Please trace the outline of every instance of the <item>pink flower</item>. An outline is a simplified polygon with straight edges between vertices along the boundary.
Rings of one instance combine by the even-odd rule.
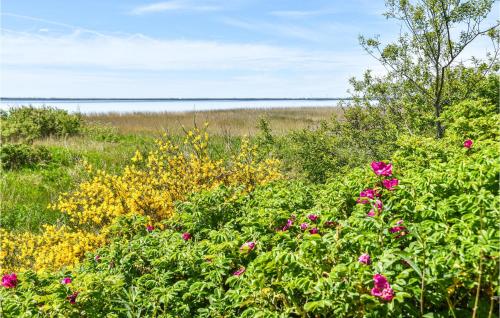
[[[396,186],[398,186],[399,182],[399,180],[394,178],[395,179],[387,180],[383,180],[382,183],[385,188],[390,191],[393,191]]]
[[[99,255],[95,255],[94,260],[95,262],[99,262],[100,260],[100,256]]]
[[[390,231],[392,233],[397,233],[405,230],[407,228],[404,226],[395,226],[391,228]]]
[[[187,232],[186,232],[182,234],[182,239],[186,241],[190,240],[191,238],[191,234]]]
[[[309,234],[318,234],[319,232],[320,231],[316,228],[312,228],[309,232],[311,233]]]
[[[387,164],[383,162],[373,162],[372,161],[371,166],[375,174],[381,176],[391,176],[392,174],[392,164]]]
[[[387,280],[383,275],[379,274],[375,274],[373,277],[374,283],[375,288],[381,290],[390,287],[390,286]]]
[[[373,277],[374,283],[374,287],[371,291],[371,295],[382,299],[386,301],[391,301],[394,297],[394,292],[387,280],[384,276],[379,274],[375,274]]]
[[[233,275],[235,276],[239,276],[241,275],[246,271],[245,267],[241,267],[241,268],[234,272]]]
[[[240,252],[245,253],[250,253],[255,247],[255,242],[251,241],[244,243],[240,248]]]
[[[318,219],[318,215],[314,214],[310,214],[307,216],[309,220],[314,222]]]
[[[377,297],[381,297],[382,293],[382,290],[380,290],[376,288],[372,288],[371,293],[371,295]]]
[[[400,233],[395,237],[398,238],[399,238],[409,233],[406,232],[408,232],[406,227],[401,225],[402,223],[403,225],[403,220],[399,220],[396,224],[398,225],[393,227],[388,230],[392,233]]]
[[[360,256],[359,255],[358,262],[368,265],[371,264],[371,260],[370,255],[365,253]]]
[[[66,285],[71,283],[72,281],[73,280],[69,277],[66,277],[61,280],[61,284],[65,284]]]
[[[76,303],[76,299],[79,293],[80,292],[74,292],[74,293],[68,296],[67,297],[67,298],[71,304],[75,304]]]
[[[292,218],[287,220],[287,224],[282,228],[282,231],[286,231],[293,225],[293,221],[295,218],[292,214]]]
[[[146,227],[146,229],[148,232],[152,232],[154,230],[154,226],[153,225],[149,225],[149,223]]]
[[[473,141],[471,139],[467,139],[464,143],[463,146],[468,149],[470,149],[473,145]]]
[[[391,301],[394,297],[394,292],[392,288],[390,287],[383,289],[380,298],[381,298],[386,301]]]
[[[372,217],[376,215],[381,213],[383,209],[383,205],[382,201],[377,199],[374,203],[374,208],[369,211],[368,216]],[[376,214],[375,210],[376,208],[377,212]]]
[[[325,227],[329,228],[337,225],[338,224],[334,221],[326,221],[324,224]]]
[[[357,198],[357,203],[364,204],[368,203],[370,202],[366,199],[370,199],[372,200],[376,197],[380,197],[380,193],[375,189],[366,189],[362,191],[361,191],[358,200]]]
[[[309,226],[309,224],[304,222],[304,224],[303,222],[300,226],[301,230],[306,230]]]
[[[5,274],[2,278],[2,286],[6,288],[12,288],[16,287],[18,282],[17,279],[17,275],[14,273],[10,273],[12,274]]]

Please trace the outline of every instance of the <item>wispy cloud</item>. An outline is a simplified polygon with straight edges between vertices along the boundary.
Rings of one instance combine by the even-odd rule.
[[[316,41],[318,42],[324,40],[325,33],[323,35],[322,30],[314,29],[292,24],[283,24],[258,21],[253,21],[230,18],[225,18],[220,21],[231,26],[251,31],[255,31],[261,33],[281,36],[300,39],[310,41]]]
[[[28,20],[36,22],[40,22],[46,24],[62,27],[68,29],[75,30],[79,30],[100,36],[104,36],[104,34],[100,32],[82,27],[74,25],[68,24],[46,19],[24,15],[15,14],[15,13],[6,12],[2,12],[0,15],[5,16],[12,17],[25,20]],[[41,28],[39,32],[45,32],[49,30],[45,28]]]
[[[200,4],[200,1],[197,2],[184,0],[174,0],[170,1],[152,3],[147,5],[139,6],[131,10],[130,13],[134,15],[141,15],[169,11],[185,10],[188,11],[216,11],[221,9],[221,7],[215,5],[205,4]]]
[[[157,39],[141,35],[101,35],[76,29],[65,35],[35,32],[31,33],[10,31],[2,28],[1,49],[3,96],[132,96],[178,96],[182,97],[205,96],[223,97],[232,96],[332,96],[345,94],[348,77],[361,72],[371,60],[360,51],[343,53],[264,44],[211,41]]]
[[[280,17],[295,18],[301,18],[329,14],[334,13],[330,10],[312,10],[314,11],[308,10],[285,10],[283,11],[274,11],[270,12],[271,15]]]

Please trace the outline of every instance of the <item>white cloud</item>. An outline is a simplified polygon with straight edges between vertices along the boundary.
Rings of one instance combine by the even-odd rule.
[[[184,0],[173,0],[171,1],[159,2],[141,6],[132,9],[130,13],[134,15],[139,15],[169,11],[181,10],[196,11],[215,11],[221,8],[218,6],[201,4],[190,1]]]
[[[91,34],[77,30],[67,36],[56,36],[10,32],[4,30],[1,42],[3,48],[0,54],[3,66],[74,67],[95,67],[107,69],[145,70],[154,71],[177,70],[298,70],[331,69],[349,65],[356,64],[361,56],[360,51],[355,55],[351,52],[334,54],[327,51],[317,51],[261,44],[245,43],[232,43],[209,41],[181,40],[158,40],[140,35],[126,36],[108,36]]]
[[[328,34],[323,33],[318,27],[314,29],[293,24],[280,24],[268,22],[252,21],[230,18],[225,18],[220,21],[228,25],[243,29],[268,34],[287,37],[316,42],[324,41]]]
[[[0,59],[2,64],[1,76],[2,86],[0,96],[80,97],[239,97],[277,97],[344,96],[348,85],[347,80],[351,75],[359,75],[373,61],[359,50],[347,52],[337,52],[296,48],[264,44],[184,40],[161,40],[139,35],[104,35],[77,30],[63,36],[36,32],[32,34],[4,30],[2,31]]]

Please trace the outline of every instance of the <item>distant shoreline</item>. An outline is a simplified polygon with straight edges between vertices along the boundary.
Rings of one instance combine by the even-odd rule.
[[[72,101],[70,102],[79,101],[85,102],[86,101],[109,101],[116,102],[123,101],[127,102],[134,101],[146,101],[151,102],[158,101],[162,102],[167,101],[237,101],[328,101],[351,100],[353,99],[350,97],[341,97],[325,98],[317,97],[311,98],[48,98],[26,97],[0,97],[0,101]]]

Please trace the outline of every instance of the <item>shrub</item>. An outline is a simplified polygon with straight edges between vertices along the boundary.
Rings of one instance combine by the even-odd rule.
[[[108,228],[116,218],[126,215],[146,215],[153,223],[173,216],[175,201],[183,200],[192,193],[216,188],[221,185],[240,185],[244,191],[249,191],[259,184],[265,183],[280,177],[278,162],[272,159],[256,160],[256,150],[247,140],[243,142],[239,152],[227,162],[211,159],[208,152],[208,135],[202,131],[196,130],[187,133],[182,146],[177,146],[168,140],[158,140],[156,149],[144,156],[139,152],[131,159],[131,163],[124,168],[121,174],[116,175],[89,168],[93,174],[89,181],[81,183],[75,191],[62,195],[60,199],[53,207],[69,217],[71,223],[62,228],[46,227],[53,235],[40,234],[23,236],[16,233],[3,233],[1,248],[5,252],[0,259],[0,266],[10,269],[31,268],[36,270],[45,269],[56,269],[62,266],[74,266],[86,252],[103,243],[107,235]],[[88,244],[83,241],[77,244],[75,240],[78,236],[76,232],[88,238]]]
[[[23,168],[33,168],[39,165],[43,165],[49,163],[51,160],[51,153],[45,146],[34,146],[22,144],[3,144],[0,148],[0,165],[2,169],[9,170],[15,170]]]
[[[36,139],[52,136],[60,137],[78,134],[83,124],[81,118],[77,115],[70,115],[67,111],[49,107],[37,108],[30,106],[25,106],[17,108],[13,108],[7,111],[2,112],[0,117],[2,122],[1,129],[1,134],[5,141],[24,141],[31,142]]]
[[[4,310],[9,314],[29,312],[42,314],[71,313],[76,317],[84,313],[92,317],[103,315],[169,317],[356,317],[470,316],[486,317],[497,304],[494,296],[498,293],[499,233],[495,230],[499,214],[498,180],[500,164],[494,143],[487,140],[478,142],[470,150],[448,140],[425,139],[419,143],[410,138],[400,141],[401,148],[392,159],[392,177],[376,176],[370,167],[355,170],[320,187],[312,187],[296,181],[276,181],[247,192],[237,188],[223,186],[191,195],[183,202],[178,203],[173,217],[162,222],[163,227],[148,228],[149,221],[145,216],[121,217],[110,230],[112,240],[109,245],[90,255],[79,269],[48,274],[20,273],[18,287],[0,290]],[[366,188],[376,188],[384,205],[372,216],[367,216],[368,211],[377,207],[375,199],[359,200],[360,191]],[[441,155],[429,155],[425,162],[411,156],[411,148],[417,153],[441,149]],[[381,181],[396,178],[400,180],[394,188],[386,188]],[[73,277],[72,284],[62,286],[59,280],[67,276]],[[75,305],[66,299],[78,291]],[[379,291],[373,281],[374,275],[383,285]],[[253,248],[242,249],[248,241],[255,243]]]

